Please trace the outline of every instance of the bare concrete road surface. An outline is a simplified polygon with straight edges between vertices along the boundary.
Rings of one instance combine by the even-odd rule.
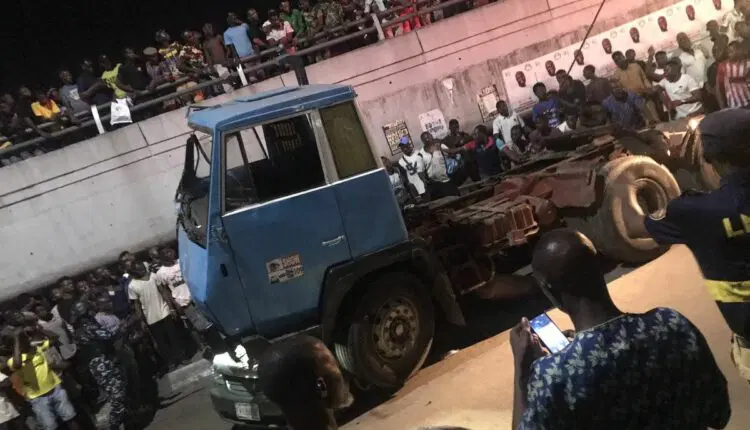
[[[382,403],[383,399],[367,399],[354,414],[365,413],[349,421],[343,428],[348,430],[361,429],[373,430],[414,429],[427,425],[445,425],[460,426],[475,430],[510,428],[511,420],[513,367],[507,332],[487,338],[489,334],[498,332],[493,324],[480,322],[478,331],[474,330],[455,347],[463,348],[457,353],[424,369],[393,398]],[[702,285],[702,278],[689,251],[683,247],[675,247],[664,256],[611,282],[610,287],[616,303],[625,311],[640,312],[659,306],[676,308],[688,317],[704,333],[730,385],[733,413],[729,429],[750,429],[750,408],[745,407],[750,400],[750,385],[739,378],[729,359],[728,344],[730,333]],[[231,430],[232,426],[221,421],[212,410],[206,390],[196,389],[160,411],[148,430],[179,428],[186,430]],[[541,311],[546,304],[543,300],[531,300],[511,309],[498,303],[487,305],[489,311],[504,315],[504,320],[517,320],[521,315],[531,316]],[[553,311],[551,315],[562,329],[572,328],[571,322],[561,313]],[[609,275],[614,278],[628,271],[619,269]],[[443,350],[452,346],[447,344],[456,341],[444,341]]]

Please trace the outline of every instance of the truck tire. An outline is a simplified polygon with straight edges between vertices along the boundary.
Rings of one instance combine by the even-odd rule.
[[[649,157],[641,156],[630,156],[611,161],[604,166],[599,173],[599,178],[602,182],[603,194],[597,211],[593,216],[566,219],[567,225],[580,231],[590,238],[600,252],[604,255],[615,260],[632,263],[640,263],[654,258],[663,252],[665,248],[657,244],[651,237],[636,237],[637,223],[641,222],[642,214],[655,213],[666,208],[668,202],[680,195],[680,188],[672,174],[664,167]]]
[[[431,347],[435,328],[435,313],[432,300],[422,282],[413,275],[398,272],[385,274],[367,286],[367,290],[357,303],[341,342],[335,342],[334,351],[341,365],[363,383],[383,388],[398,388],[419,370],[424,363]]]

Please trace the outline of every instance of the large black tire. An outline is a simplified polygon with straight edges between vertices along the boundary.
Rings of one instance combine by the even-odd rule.
[[[383,388],[399,388],[420,369],[426,359],[432,344],[435,327],[435,314],[432,300],[426,289],[420,280],[411,274],[398,272],[385,274],[372,282],[357,303],[344,335],[334,346],[335,354],[344,368],[366,385],[370,384]]]
[[[660,246],[649,236],[636,236],[633,232],[638,230],[637,223],[642,222],[643,215],[665,210],[668,202],[680,195],[680,188],[672,174],[666,168],[649,157],[641,156],[630,156],[611,161],[600,170],[597,180],[601,183],[603,190],[600,204],[596,213],[588,217],[566,218],[567,225],[580,231],[586,235],[603,255],[618,261],[637,263],[647,261],[661,254],[665,248]]]

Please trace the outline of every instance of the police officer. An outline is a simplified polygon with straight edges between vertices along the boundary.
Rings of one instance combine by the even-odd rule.
[[[702,137],[704,157],[722,177],[720,188],[706,193],[688,191],[678,198],[670,202],[663,213],[647,216],[644,223],[646,229],[657,242],[663,244],[686,244],[694,255],[706,280],[706,285],[733,333],[732,348],[732,359],[744,378],[750,381],[750,109],[730,109],[708,114],[700,124],[697,131]]]
[[[106,399],[110,403],[109,426],[110,430],[119,430],[126,417],[126,381],[119,362],[116,356],[114,343],[121,333],[107,330],[98,324],[94,317],[93,311],[87,301],[82,300],[74,304],[71,310],[71,324],[74,328],[74,338],[78,347],[78,351],[88,362],[88,368],[100,391],[106,395]]]

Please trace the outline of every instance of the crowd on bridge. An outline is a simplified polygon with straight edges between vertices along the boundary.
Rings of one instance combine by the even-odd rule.
[[[648,59],[638,59],[634,50],[615,52],[611,56],[616,68],[612,77],[598,77],[594,65],[586,65],[583,70],[584,81],[575,79],[564,70],[555,72],[558,88],[548,88],[541,81],[532,87],[537,101],[532,110],[530,121],[512,110],[506,100],[499,100],[496,105],[497,115],[491,129],[482,124],[476,125],[471,135],[461,130],[457,119],[449,120],[447,137],[436,139],[429,131],[421,134],[422,149],[416,150],[409,136],[402,137],[399,146],[402,154],[394,159],[383,157],[382,161],[390,176],[394,192],[402,205],[459,194],[458,187],[469,179],[475,181],[503,172],[548,149],[546,145],[558,137],[609,123],[614,124],[617,133],[635,132],[655,123],[687,118],[724,109],[750,107],[750,2],[745,0],[736,2],[736,8],[725,16],[722,23],[714,20],[708,22],[706,28],[709,38],[696,44],[683,32],[676,36],[678,50],[670,56],[665,52],[649,49]]]
[[[113,101],[126,99],[131,107],[218,78],[227,78],[229,82],[203,88],[190,95],[166,101],[133,114],[131,120],[135,121],[230,91],[243,85],[238,75],[231,79],[230,73],[242,60],[252,65],[352,34],[373,25],[372,20],[361,25],[346,26],[372,13],[378,13],[386,37],[393,37],[455,14],[495,1],[474,0],[408,18],[403,22],[388,27],[387,22],[416,13],[417,9],[439,5],[446,0],[300,0],[296,5],[287,0],[281,2],[277,9],[265,11],[265,21],[257,9],[251,8],[244,14],[228,13],[224,32],[214,23],[205,23],[201,29],[185,29],[175,38],[163,29],[156,32],[153,46],[142,48],[126,47],[117,55],[100,54],[95,60],[84,58],[77,70],[64,68],[59,71],[60,83],[20,87],[16,93],[6,93],[0,97],[0,150],[41,136],[45,141],[12,157],[0,157],[0,161],[5,165],[94,136],[97,129],[88,128],[60,137],[51,137],[54,132],[76,125],[92,117],[91,107],[96,105],[101,116],[107,114]],[[369,32],[304,55],[304,61],[310,64],[376,42],[378,37]],[[285,66],[272,65],[246,74],[249,83],[261,80],[285,70]]]
[[[160,403],[157,382],[161,376],[202,356],[210,359],[213,353],[210,345],[217,345],[221,338],[210,322],[197,310],[181,274],[179,263],[173,247],[150,248],[141,259],[130,252],[122,252],[117,264],[71,278],[63,277],[53,286],[45,291],[22,295],[4,304],[0,319],[0,428],[14,430],[29,429],[54,430],[63,422],[72,430],[105,425],[112,429],[141,429],[148,425]]]

